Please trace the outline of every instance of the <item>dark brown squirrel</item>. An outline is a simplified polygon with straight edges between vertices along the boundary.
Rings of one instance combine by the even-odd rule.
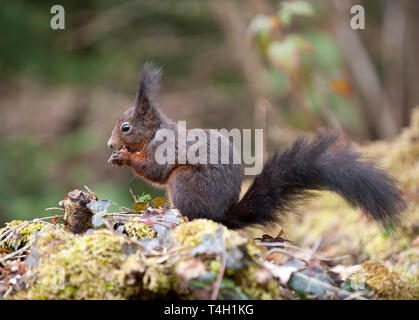
[[[253,225],[264,225],[280,221],[279,212],[284,213],[293,209],[294,201],[310,195],[310,190],[330,190],[338,193],[351,204],[358,206],[368,215],[385,225],[398,221],[405,204],[399,193],[393,178],[370,162],[361,160],[361,154],[342,148],[329,148],[336,141],[337,135],[318,134],[312,143],[301,137],[288,149],[275,152],[265,165],[261,173],[256,176],[253,183],[239,202],[239,197],[242,181],[241,164],[186,163],[159,164],[155,158],[156,149],[163,142],[156,139],[156,132],[161,129],[171,130],[175,135],[176,161],[179,155],[177,124],[166,118],[158,108],[153,99],[157,93],[162,70],[147,62],[140,75],[139,83],[134,105],[122,114],[115,126],[107,145],[114,151],[107,162],[119,166],[125,165],[132,168],[136,174],[152,184],[167,186],[169,200],[173,206],[190,219],[206,218],[219,222],[231,228],[240,228]],[[235,151],[230,141],[220,135],[220,144],[227,143],[230,155]]]

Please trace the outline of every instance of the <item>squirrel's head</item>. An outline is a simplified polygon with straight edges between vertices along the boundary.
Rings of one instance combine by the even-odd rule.
[[[148,62],[144,66],[140,74],[139,84],[134,104],[134,106],[125,111],[116,123],[111,136],[107,142],[108,147],[114,150],[119,150],[124,146],[131,152],[139,151],[141,147],[155,132],[160,122],[160,116],[158,111],[153,104],[153,99],[158,91],[161,74],[161,69]]]

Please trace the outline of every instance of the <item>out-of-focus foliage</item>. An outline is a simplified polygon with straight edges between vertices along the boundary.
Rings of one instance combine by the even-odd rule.
[[[276,89],[280,92],[283,103],[292,105],[284,116],[292,123],[301,125],[304,118],[310,122],[317,118],[319,122],[324,121],[330,125],[330,117],[337,117],[333,129],[341,129],[336,124],[341,123],[345,130],[363,130],[359,125],[360,119],[355,106],[356,102],[348,76],[337,44],[330,34],[330,31],[318,26],[318,20],[324,18],[323,4],[316,1],[315,8],[309,1],[279,1],[276,13],[271,15],[259,14],[251,22],[248,29],[260,53],[265,59],[270,78]],[[305,113],[304,117],[301,112]]]
[[[109,153],[105,144],[117,118],[133,101],[139,69],[147,59],[164,67],[163,89],[157,100],[162,109],[172,120],[188,120],[188,127],[227,128],[243,128],[262,127],[266,129],[267,149],[269,153],[290,139],[278,126],[286,125],[302,130],[324,127],[345,131],[348,135],[364,138],[379,137],[370,122],[381,118],[365,119],[368,106],[381,105],[364,100],[333,28],[333,18],[338,14],[331,1],[294,1],[274,0],[240,1],[179,0],[143,1],[80,0],[64,2],[66,17],[65,31],[50,29],[51,7],[57,3],[49,0],[38,3],[28,0],[6,1],[0,8],[0,222],[39,216],[45,209],[56,205],[56,199],[76,186],[87,185],[108,199],[124,205],[131,200],[126,191],[129,187],[137,193],[144,192],[159,196],[165,192],[152,188],[133,176],[130,170],[113,168],[106,163]],[[370,58],[370,64],[398,116],[399,126],[409,122],[409,111],[417,102],[415,72],[415,43],[411,37],[415,26],[417,1],[387,1],[363,0],[367,18],[367,29],[356,32]],[[234,38],[253,49],[262,61],[261,68],[250,68],[253,74],[248,74],[247,67],[254,52],[239,52],[241,47],[234,46]],[[263,97],[257,96],[251,89],[260,72],[268,80]],[[261,113],[257,105],[260,98],[268,99],[272,107],[265,122],[256,121]],[[235,16],[245,31],[234,29],[235,35],[221,23],[222,15],[226,15],[227,26],[235,26]],[[406,20],[405,37],[392,35],[398,23]],[[409,61],[408,73],[403,64],[403,60]],[[221,6],[222,10],[214,10],[214,2]],[[241,63],[238,54],[243,54],[245,58]],[[396,39],[406,39],[400,46]],[[392,49],[403,48],[403,53]]]
[[[196,73],[194,64],[218,48],[222,40],[222,36],[207,4],[193,1],[155,1],[72,1],[64,4],[66,15],[66,29],[55,31],[50,28],[50,8],[57,2],[51,1],[35,2],[19,0],[5,3],[0,7],[0,78],[0,102],[1,106],[0,131],[0,224],[12,218],[29,218],[39,215],[45,208],[55,206],[58,198],[76,185],[87,185],[119,203],[128,203],[130,196],[125,191],[129,187],[139,193],[143,191],[151,192],[155,195],[163,195],[163,191],[152,189],[126,169],[115,170],[106,163],[107,153],[106,142],[117,118],[132,102],[136,87],[138,72],[146,60],[152,60],[164,67],[167,96],[162,98],[182,108],[191,109],[199,104],[193,100],[209,100],[198,96],[188,101],[183,90],[193,88],[182,83],[199,83],[195,91],[204,86],[205,95],[217,95],[217,87],[224,91],[231,84],[233,88],[241,83],[237,73],[227,65],[224,72],[222,68],[203,81],[190,81],[190,73]],[[180,94],[169,94],[177,85]],[[227,99],[234,101],[234,90],[230,90],[232,97]],[[168,113],[177,114],[179,107]]]

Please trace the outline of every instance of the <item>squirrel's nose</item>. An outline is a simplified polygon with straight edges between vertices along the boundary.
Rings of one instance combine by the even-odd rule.
[[[113,149],[114,147],[113,143],[112,142],[110,138],[107,143],[108,148]]]

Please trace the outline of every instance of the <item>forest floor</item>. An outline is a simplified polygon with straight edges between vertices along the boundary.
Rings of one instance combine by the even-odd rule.
[[[74,190],[66,195],[57,209],[61,214],[27,221],[10,221],[0,232],[0,299],[250,299],[419,299],[419,109],[412,116],[412,124],[393,141],[372,143],[360,149],[398,179],[401,191],[408,204],[399,225],[387,229],[367,219],[358,209],[350,207],[338,195],[322,192],[299,208],[303,214],[287,216],[283,225],[274,230],[249,229],[244,231],[232,231],[217,223],[203,219],[188,221],[176,209],[170,208],[163,198],[152,199],[149,195],[133,196],[133,208],[124,208],[109,200],[99,200],[96,194],[86,187],[86,191]]]

